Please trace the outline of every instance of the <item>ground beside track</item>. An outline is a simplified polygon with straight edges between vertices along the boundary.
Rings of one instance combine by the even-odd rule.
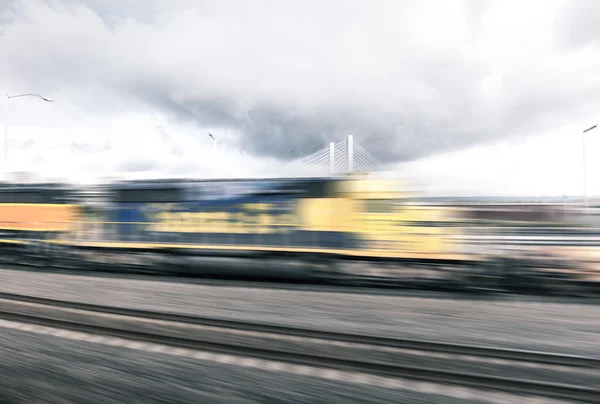
[[[319,293],[304,291],[227,287],[147,281],[28,272],[14,270],[0,270],[0,292],[16,293],[41,297],[146,310],[162,311],[297,326],[321,328],[334,331],[363,333],[404,338],[419,338],[457,343],[490,345],[524,349],[544,350],[562,353],[597,355],[598,337],[600,333],[600,307],[591,305],[539,303],[506,301],[483,302],[398,296],[381,296]]]
[[[238,404],[291,402],[298,403],[457,403],[530,403],[523,398],[499,393],[491,393],[456,387],[432,387],[427,383],[409,382],[403,387],[394,383],[387,385],[367,384],[341,378],[290,373],[285,371],[269,370],[216,361],[196,359],[191,355],[173,355],[166,352],[155,352],[77,340],[0,327],[0,356],[0,402],[11,404],[92,403],[204,403],[217,403]],[[540,400],[535,403],[557,403],[553,400]]]
[[[142,280],[203,285],[286,290],[309,291],[328,293],[345,293],[392,296],[421,297],[441,299],[480,301],[511,301],[545,303],[564,303],[600,305],[600,297],[599,293],[580,296],[563,294],[559,295],[544,294],[538,292],[524,293],[505,293],[482,290],[463,291],[447,288],[419,288],[415,285],[396,286],[390,285],[356,285],[338,284],[315,281],[271,280],[243,278],[211,278],[199,276],[181,276],[103,271],[32,266],[1,263],[0,269],[18,270],[27,272],[78,275],[89,277],[105,277],[133,280]]]

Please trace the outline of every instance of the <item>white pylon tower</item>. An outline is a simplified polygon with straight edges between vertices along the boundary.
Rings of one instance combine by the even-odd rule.
[[[328,146],[306,157],[293,161],[281,170],[277,176],[290,177],[320,177],[337,175],[355,171],[362,172],[385,171],[387,167],[378,160],[357,143],[353,140],[353,135],[348,135],[345,141],[338,143],[330,142]]]
[[[334,142],[330,142],[329,149],[329,175],[334,175],[335,171],[335,144]]]
[[[349,134],[347,137],[347,162],[348,160],[347,167],[347,171],[349,172],[353,172],[354,160],[354,147],[353,136]]]

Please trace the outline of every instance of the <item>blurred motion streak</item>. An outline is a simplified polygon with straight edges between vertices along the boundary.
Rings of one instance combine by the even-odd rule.
[[[497,203],[451,200],[429,200],[422,198],[393,172],[354,173],[336,177],[226,180],[153,180],[112,182],[92,192],[59,184],[8,184],[0,188],[0,225],[3,256],[30,262],[32,255],[60,267],[64,262],[89,270],[108,266],[115,270],[141,270],[160,273],[318,280],[358,284],[389,283],[400,286],[439,287],[464,289],[566,293],[596,291],[599,282],[600,240],[597,209],[564,204]]]

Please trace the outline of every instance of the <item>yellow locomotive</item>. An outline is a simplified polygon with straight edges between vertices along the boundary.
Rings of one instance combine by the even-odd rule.
[[[305,253],[368,258],[456,260],[464,259],[453,240],[454,230],[450,227],[439,225],[451,221],[448,209],[423,206],[409,201],[412,194],[407,192],[404,183],[396,179],[383,177],[379,174],[356,174],[339,178],[266,180],[239,180],[168,183],[125,183],[114,186],[109,210],[100,237],[95,230],[92,237],[86,240],[85,233],[76,235],[79,246],[139,249],[233,250],[290,253]],[[98,223],[88,223],[88,229],[98,228]],[[160,200],[153,196],[159,193],[163,195]],[[228,190],[216,187],[225,184]]]
[[[412,193],[406,182],[385,173],[355,173],[344,177],[279,179],[129,181],[107,185],[103,194],[104,204],[91,215],[84,215],[85,207],[77,192],[61,188],[35,189],[33,195],[23,186],[0,190],[0,243],[4,254],[29,254],[32,245],[38,258],[42,244],[45,262],[85,269],[128,271],[134,267],[136,271],[216,276],[269,277],[304,279],[313,277],[341,280],[414,281],[469,286],[493,283],[533,285],[548,277],[571,276],[568,281],[561,280],[561,285],[582,280],[581,271],[574,270],[581,261],[588,280],[597,281],[597,247],[588,244],[583,248],[560,245],[560,241],[534,241],[549,244],[541,247],[518,236],[506,236],[497,228],[498,210],[493,212],[491,225],[484,222],[485,214],[464,206],[425,204]],[[522,231],[523,226],[513,223],[512,233]],[[565,264],[565,250],[571,260]]]

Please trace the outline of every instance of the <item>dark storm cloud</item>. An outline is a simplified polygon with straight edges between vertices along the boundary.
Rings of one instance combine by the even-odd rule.
[[[307,155],[326,146],[331,141],[340,142],[350,133],[381,161],[408,161],[440,151],[447,151],[536,129],[546,131],[561,120],[575,119],[582,99],[600,96],[600,88],[596,85],[569,88],[570,77],[561,77],[562,82],[537,84],[528,82],[527,74],[508,74],[505,79],[504,101],[502,105],[484,101],[476,87],[480,82],[472,71],[469,80],[457,84],[456,77],[461,77],[460,70],[468,70],[468,66],[454,67],[427,74],[428,84],[439,97],[437,107],[445,110],[443,114],[427,105],[415,105],[387,114],[359,104],[353,105],[340,105],[335,112],[320,110],[307,114],[272,102],[254,105],[250,110],[241,111],[235,100],[222,97],[199,96],[188,101],[178,101],[167,93],[148,89],[139,92],[145,100],[178,118],[203,125],[237,129],[243,134],[236,142],[241,148],[257,156],[272,156],[289,159]]]
[[[191,99],[181,100],[171,94],[168,88],[169,82],[163,84],[154,79],[151,83],[136,83],[129,88],[132,94],[141,101],[147,102],[157,107],[174,118],[196,122],[201,125],[210,126],[223,126],[234,125],[236,121],[235,115],[235,103],[233,99],[228,99],[207,94],[202,94],[194,95]]]
[[[436,106],[407,103],[386,113],[359,99],[354,102],[343,102],[332,107],[307,111],[300,111],[272,101],[259,103],[246,110],[233,98],[204,95],[197,95],[180,101],[167,90],[168,84],[161,84],[157,81],[147,82],[133,91],[143,99],[178,118],[208,126],[218,126],[239,130],[243,135],[236,140],[239,147],[257,156],[273,156],[288,159],[304,156],[322,148],[332,141],[337,142],[345,140],[347,135],[351,134],[381,161],[410,160],[441,150],[448,150],[495,137],[495,133],[482,131],[479,114],[486,112],[479,109],[475,77],[484,75],[469,66],[450,60],[431,61],[431,71],[424,75],[431,90],[439,96]],[[470,72],[472,80],[458,86],[454,79],[466,70]],[[497,124],[489,120],[485,124],[488,129]],[[441,108],[447,116],[443,117],[436,108]],[[326,93],[329,89],[323,86],[322,91]]]
[[[419,122],[415,116],[387,116],[362,112],[342,111],[335,114],[319,113],[308,115],[295,114],[293,110],[272,105],[258,105],[242,114],[237,112],[233,100],[214,99],[196,100],[183,103],[179,103],[168,96],[160,97],[155,94],[145,99],[179,119],[208,126],[216,126],[238,130],[243,134],[234,141],[239,148],[258,156],[274,156],[284,159],[290,159],[310,154],[327,146],[330,141],[339,142],[344,140],[348,134],[353,134],[381,159],[387,161],[412,159],[441,148],[458,147],[473,141],[482,134],[471,129],[457,128],[446,128],[438,124],[435,131],[424,114]]]
[[[286,159],[307,155],[321,149],[330,141],[339,140],[340,134],[336,132],[336,127],[330,123],[321,121],[318,116],[312,119],[294,116],[294,114],[276,107],[259,106],[249,111],[245,120],[239,123],[244,134],[241,142],[243,149],[253,154],[266,156],[273,155]]]
[[[284,159],[301,157],[327,146],[330,141],[338,142],[344,140],[348,134],[352,134],[382,161],[411,160],[437,151],[456,148],[495,136],[478,128],[480,118],[475,114],[480,113],[476,88],[485,73],[462,61],[453,60],[449,57],[429,61],[430,69],[420,74],[428,90],[436,95],[436,105],[410,103],[410,96],[401,96],[402,104],[393,107],[391,111],[385,112],[372,103],[372,93],[363,100],[358,96],[343,100],[338,104],[307,110],[288,106],[273,100],[258,102],[247,108],[228,95],[194,93],[183,97],[174,94],[186,94],[185,88],[179,88],[177,81],[166,79],[137,80],[129,90],[138,97],[176,118],[206,126],[236,129],[243,134],[234,142],[243,150],[258,156],[274,156]],[[463,83],[456,83],[456,78],[466,73],[470,75],[471,80]],[[336,91],[325,85],[319,90],[324,93]],[[490,127],[496,123],[488,121],[486,125]]]
[[[599,83],[587,80],[600,68],[600,61],[592,55],[577,57],[570,54],[583,45],[593,43],[600,34],[591,17],[598,4],[592,1],[556,2],[546,8],[549,24],[539,13],[539,5],[526,10],[517,2],[466,1],[462,2],[368,2],[318,3],[239,2],[58,0],[49,3],[31,0],[11,1],[0,28],[0,58],[13,62],[0,68],[1,74],[19,85],[59,91],[82,108],[110,117],[146,106],[178,121],[195,124],[201,137],[209,127],[240,134],[232,143],[251,154],[286,159],[307,155],[350,134],[381,161],[406,161],[443,151],[547,129],[591,111],[600,94]],[[164,127],[157,130],[173,154],[178,153]],[[482,87],[496,75],[497,86],[488,91]]]

